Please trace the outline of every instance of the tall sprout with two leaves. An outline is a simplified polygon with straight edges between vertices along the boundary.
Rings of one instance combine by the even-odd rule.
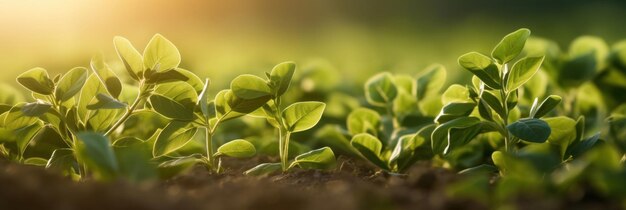
[[[279,170],[285,172],[296,166],[305,169],[328,169],[335,166],[335,156],[331,149],[327,147],[315,150],[296,156],[294,161],[289,162],[289,149],[291,134],[307,130],[315,126],[321,118],[325,108],[325,104],[321,102],[310,101],[306,102],[297,102],[285,107],[285,103],[282,96],[285,94],[289,87],[296,68],[295,64],[291,62],[285,62],[275,66],[270,73],[266,73],[266,79],[261,78],[253,75],[241,75],[235,78],[231,83],[231,88],[234,99],[251,101],[253,105],[244,107],[252,111],[261,105],[261,108],[250,114],[264,118],[278,131],[279,151],[280,163],[263,163],[245,172],[245,174],[252,175],[257,175],[269,173]]]

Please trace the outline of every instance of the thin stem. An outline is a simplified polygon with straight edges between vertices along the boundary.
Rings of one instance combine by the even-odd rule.
[[[139,93],[136,99],[135,100],[120,119],[103,135],[108,136],[111,134],[129,118],[143,99],[147,97],[145,93],[143,80],[141,81],[140,82],[139,89]]]
[[[398,129],[400,126],[400,122],[399,122],[397,117],[394,111],[393,110],[392,104],[387,104],[389,105],[385,106],[387,111],[389,115],[392,119],[393,126],[394,130]]]
[[[207,160],[209,164],[212,171],[215,171],[216,168],[215,165],[213,156],[212,139],[213,136],[212,129],[209,129],[209,127],[205,127],[206,131],[205,137],[206,145],[206,150]]]
[[[288,168],[288,146],[286,145],[289,145],[290,135],[291,133],[287,131],[283,139],[284,143],[283,144],[281,159],[281,164],[283,168],[283,171],[286,171]]]
[[[508,68],[507,64],[504,64],[501,79],[501,83],[503,87],[500,90],[500,94],[502,101],[502,106],[504,110],[504,116],[502,116],[503,125],[503,129],[506,131],[506,135],[504,135],[505,151],[508,152],[512,152],[513,150],[513,146],[511,141],[510,143],[510,134],[507,129],[508,123],[509,111],[507,102],[509,95],[507,91],[504,86],[506,73],[508,72]]]

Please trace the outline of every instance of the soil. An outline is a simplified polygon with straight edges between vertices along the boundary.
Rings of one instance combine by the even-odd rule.
[[[243,160],[229,159],[223,164],[230,169],[220,175],[210,174],[205,168],[197,167],[185,174],[163,181],[140,184],[132,184],[122,181],[107,183],[92,181],[75,182],[54,172],[38,167],[21,165],[0,161],[0,209],[14,210],[25,209],[70,210],[109,210],[116,209],[149,210],[206,210],[213,209],[260,210],[264,209],[281,210],[291,210],[304,209],[308,210],[407,209],[489,209],[486,205],[470,200],[449,198],[444,191],[446,185],[461,178],[451,171],[431,167],[428,163],[418,163],[409,172],[407,176],[400,176],[377,173],[368,165],[358,160],[343,158],[338,159],[339,165],[335,171],[299,171],[262,177],[250,177],[242,175],[242,171],[268,159],[257,158],[252,160]],[[570,204],[532,201],[533,209],[563,209]]]

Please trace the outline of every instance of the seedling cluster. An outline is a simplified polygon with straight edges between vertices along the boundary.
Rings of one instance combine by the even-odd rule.
[[[470,52],[459,56],[458,63],[467,75],[466,83],[448,85],[446,70],[442,65],[432,65],[414,76],[381,72],[365,81],[363,103],[349,109],[340,119],[346,123],[332,127],[322,119],[328,104],[317,101],[297,101],[287,91],[302,91],[295,86],[296,64],[292,62],[280,63],[262,77],[249,74],[239,75],[230,82],[230,87],[211,95],[210,78],[202,79],[192,72],[179,67],[181,56],[175,45],[159,34],[155,35],[140,54],[126,38],[116,37],[113,43],[126,72],[126,77],[118,77],[101,55],[93,56],[89,68],[77,67],[53,77],[43,68],[34,68],[21,74],[16,81],[31,92],[29,102],[21,102],[22,95],[6,93],[0,97],[0,156],[4,159],[54,169],[77,180],[88,178],[103,180],[124,179],[138,181],[173,177],[198,164],[215,174],[223,173],[229,167],[223,164],[223,158],[251,158],[260,151],[258,142],[248,140],[256,136],[226,135],[222,132],[233,121],[260,118],[273,129],[259,137],[276,141],[277,159],[269,163],[262,163],[244,172],[248,175],[263,175],[299,169],[333,170],[336,165],[334,149],[344,155],[365,159],[377,171],[393,175],[404,175],[417,162],[428,162],[434,167],[444,167],[466,176],[467,180],[448,188],[451,195],[468,196],[486,202],[503,202],[515,195],[537,191],[559,193],[575,187],[590,187],[609,196],[625,198],[626,106],[623,91],[626,86],[626,45],[623,41],[610,48],[601,38],[582,37],[574,41],[565,54],[550,40],[530,38],[530,29],[520,29],[505,36],[490,53]],[[317,150],[297,150],[291,136],[303,132],[323,139]],[[345,101],[358,101],[357,97],[342,95]],[[319,121],[326,125],[323,129],[312,129]],[[338,107],[337,101],[328,105]]]

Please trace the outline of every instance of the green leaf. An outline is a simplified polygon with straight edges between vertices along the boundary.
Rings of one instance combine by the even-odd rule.
[[[350,134],[354,135],[362,133],[368,133],[377,136],[380,125],[381,117],[376,111],[370,109],[364,108],[358,108],[353,111],[348,115],[347,120],[347,128]]]
[[[205,84],[197,75],[190,71],[185,69],[179,68],[177,68],[173,70],[176,72],[187,78],[185,79],[181,79],[181,81],[183,81],[187,83],[193,87],[199,95],[204,89],[204,86]]]
[[[101,109],[123,109],[128,105],[124,103],[123,103],[108,95],[100,93],[99,92],[96,96],[97,101],[94,103],[89,104],[85,107],[90,110]]]
[[[551,134],[551,129],[549,125],[544,121],[540,119],[532,118],[525,119],[520,119],[520,120],[508,125],[507,128],[512,135],[526,141],[538,143],[542,143],[546,141]]]
[[[29,70],[21,74],[17,78],[17,82],[26,88],[33,92],[45,95],[49,95],[53,93],[54,87],[54,82],[50,79],[46,70],[42,68],[37,67]]]
[[[25,103],[19,103],[15,105],[9,110],[9,111],[5,113],[7,115],[5,115],[3,123],[5,128],[11,130],[16,130],[24,127],[29,126],[39,121],[37,117],[26,116],[22,110]]]
[[[498,67],[494,64],[490,58],[484,55],[477,52],[470,52],[459,57],[458,62],[462,67],[469,71],[481,80],[486,85],[494,89],[499,89],[503,86],[500,83],[500,79]]]
[[[431,136],[431,146],[435,154],[445,154],[449,152],[457,146],[460,146],[467,142],[473,138],[478,134],[478,128],[480,128],[480,120],[475,117],[461,117],[440,125],[436,127]]]
[[[559,145],[561,149],[561,155],[563,155],[568,145],[574,141],[577,135],[576,130],[576,121],[570,118],[561,116],[560,117],[544,118],[545,122],[548,123],[549,127],[551,128],[551,132],[549,137],[548,137],[547,141],[555,145]]]
[[[246,158],[254,156],[256,154],[256,150],[254,146],[254,145],[247,141],[242,139],[236,139],[238,140],[233,140],[226,143],[219,147],[214,155],[215,156],[219,156],[223,155],[231,157],[240,158]]]
[[[231,89],[235,95],[239,98],[246,99],[256,99],[261,98],[274,97],[270,88],[267,84],[266,81],[259,77],[252,75],[245,74],[236,77],[231,83]]]
[[[492,109],[502,118],[507,114],[501,104],[500,99],[490,92],[488,91],[483,91],[482,95],[481,96],[481,101],[485,102],[488,106]]]
[[[246,114],[258,109],[264,105],[272,98],[268,97],[263,97],[252,99],[243,99],[236,96],[233,91],[229,90],[229,91],[225,92],[223,96],[224,100],[230,109],[236,112]],[[217,99],[216,102],[216,108],[218,108],[217,105]],[[222,110],[221,107],[218,111]],[[224,104],[221,101],[220,104]],[[226,110],[228,109],[223,109]]]
[[[298,132],[310,129],[318,123],[321,118],[324,111],[326,105],[322,102],[317,102],[311,101],[309,102],[300,102],[294,103],[283,110],[282,115],[283,118],[288,130],[293,133],[294,132]]]
[[[444,123],[457,118],[467,116],[473,111],[476,106],[476,104],[472,102],[466,103],[460,103],[456,102],[454,103],[450,103],[444,106],[441,111],[439,115],[435,118],[435,122],[440,123]]]
[[[139,144],[144,143],[144,141],[138,138],[134,137],[123,137],[119,139],[118,139],[113,142],[113,147],[126,147],[133,146]]]
[[[31,157],[26,159],[25,159],[23,163],[26,165],[30,165],[44,167],[46,166],[48,160],[44,159],[45,158],[35,157]]]
[[[81,67],[77,67],[72,69],[62,77],[56,87],[55,92],[55,97],[62,102],[66,101],[70,99],[79,92],[85,83],[89,75],[89,71],[85,68]]]
[[[299,167],[303,169],[313,169],[328,170],[334,168],[336,165],[336,161],[335,156],[332,150],[328,147],[324,147],[319,149],[313,150],[295,157],[295,161],[288,167],[291,168],[297,165]]]
[[[492,57],[496,59],[500,64],[505,64],[512,60],[519,55],[522,51],[525,45],[527,39],[530,35],[530,30],[526,29],[527,28],[522,28],[505,36],[495,47],[492,52]]]
[[[420,146],[425,142],[425,139],[420,136],[416,134],[405,135],[400,137],[389,158],[389,165],[393,165],[397,163],[399,169],[401,169],[402,162],[406,162],[408,158],[412,156],[415,149]]]
[[[181,81],[185,82],[190,81],[195,81],[194,79],[190,79],[186,74],[187,73],[183,73],[183,69],[177,68],[175,69],[169,70],[161,72],[151,73],[146,77],[148,77],[146,81],[147,84],[163,84],[173,82],[177,82]],[[196,77],[198,76],[193,76]]]
[[[369,134],[365,133],[354,135],[350,143],[364,158],[368,160],[375,165],[385,170],[389,170],[388,165],[383,161],[381,156],[382,144],[379,139]]]
[[[415,92],[415,95],[419,101],[433,96],[439,95],[439,92],[446,82],[446,71],[443,65],[436,64],[428,67],[427,66],[426,70],[417,77]]]
[[[22,111],[24,115],[24,116],[28,116],[35,117],[40,116],[49,111],[52,106],[53,105],[49,103],[38,99],[37,101],[29,103],[27,103],[22,107]]]
[[[270,78],[269,78],[276,96],[280,96],[284,94],[290,86],[291,80],[295,71],[296,65],[292,62],[284,62],[275,66],[272,70],[270,74]]]
[[[77,167],[77,162],[75,158],[73,150],[72,150],[68,148],[61,148],[53,151],[53,152],[45,167],[45,168],[49,169],[53,169],[57,170],[62,171],[64,175],[69,175],[74,172],[73,168]]]
[[[596,133],[598,134],[592,136],[587,139],[581,141],[574,144],[569,147],[568,148],[566,152],[566,157],[571,156],[575,158],[579,157],[592,148],[603,141],[600,140],[600,133]]]
[[[572,41],[569,47],[568,56],[571,58],[575,58],[579,56],[584,56],[588,54],[592,54],[596,63],[595,68],[591,71],[594,73],[603,69],[606,67],[605,61],[609,54],[609,48],[605,41],[602,38],[593,36],[581,36]]]
[[[194,135],[197,131],[197,127],[189,126],[189,123],[173,121],[167,125],[159,135],[155,142],[153,152],[153,156],[157,157],[162,156],[175,151],[179,149],[189,142]]]
[[[198,97],[195,89],[185,82],[173,82],[175,83],[170,83],[159,85],[154,92],[154,94],[150,97],[150,101],[155,111],[164,116],[169,118],[181,120],[192,120]]]
[[[145,48],[143,54],[143,63],[145,68],[154,72],[162,72],[174,69],[179,65],[181,61],[181,57],[179,52],[175,45],[160,34],[155,34]]]
[[[456,84],[450,85],[442,95],[441,100],[442,104],[448,104],[454,102],[469,102],[473,101],[469,98],[469,91],[466,87]]]
[[[397,87],[394,84],[392,75],[388,72],[384,72],[376,75],[372,77],[366,82],[365,86],[365,90],[366,100],[371,104],[376,106],[380,106],[384,107],[393,102],[398,93]]]
[[[106,64],[103,59],[102,54],[98,54],[92,58],[90,63],[91,67],[95,74],[105,86],[108,92],[113,98],[118,98],[122,90],[122,84],[120,80],[114,72]]]
[[[33,140],[37,135],[38,134],[42,132],[44,127],[39,123],[34,123],[34,124],[21,128],[14,130],[13,131],[14,136],[16,143],[19,154],[21,156],[23,155],[26,149]]]
[[[541,57],[527,57],[520,60],[515,63],[512,68],[509,74],[508,79],[507,85],[505,89],[509,92],[511,92],[519,88],[532,78],[539,69],[544,58],[543,56]]]
[[[86,164],[89,170],[98,176],[99,179],[110,180],[116,177],[119,171],[118,163],[114,152],[108,139],[101,134],[90,132],[82,132],[77,134],[78,144],[76,148],[76,152],[80,160]]]
[[[278,171],[282,169],[282,167],[281,163],[263,163],[256,166],[255,167],[244,172],[244,175],[255,176],[257,176],[269,174],[273,172]]]
[[[122,61],[127,71],[132,78],[138,81],[140,77],[143,78],[144,67],[142,55],[134,48],[130,41],[122,37],[116,36],[114,39],[114,45],[116,49],[117,54]]]
[[[561,96],[555,95],[551,95],[546,98],[531,116],[531,117],[535,118],[539,118],[544,116],[558,106],[558,105],[562,100]]]

